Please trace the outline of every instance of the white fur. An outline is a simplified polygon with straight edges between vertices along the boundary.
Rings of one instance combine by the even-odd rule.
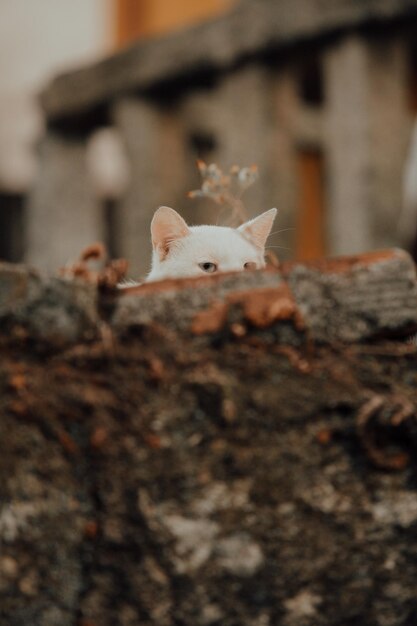
[[[226,227],[205,225],[189,227],[181,217],[174,210],[167,207],[162,207],[156,211],[151,227],[153,247],[152,268],[146,280],[153,281],[169,278],[199,276],[207,273],[198,265],[209,262],[216,264],[216,272],[241,271],[247,263],[253,264],[252,269],[265,267],[264,247],[276,214],[276,209],[271,209],[236,229]]]

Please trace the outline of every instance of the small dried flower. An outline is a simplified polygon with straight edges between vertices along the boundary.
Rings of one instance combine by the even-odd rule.
[[[197,166],[202,177],[202,184],[200,189],[189,192],[188,197],[192,198],[203,197],[209,198],[218,204],[223,205],[227,205],[232,209],[231,222],[237,221],[241,224],[248,219],[244,205],[241,199],[242,194],[258,179],[258,168],[254,165],[242,168],[234,164],[230,169],[228,174],[224,174],[217,164],[213,163],[208,165],[202,160],[197,160]]]

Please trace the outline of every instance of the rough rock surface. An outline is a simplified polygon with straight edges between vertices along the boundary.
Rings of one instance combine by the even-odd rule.
[[[0,624],[6,626],[137,626],[276,626],[393,625],[411,626],[417,619],[415,588],[417,569],[415,463],[417,384],[417,347],[407,340],[407,333],[417,330],[417,287],[413,263],[404,253],[398,251],[317,264],[284,266],[282,270],[147,285],[105,295],[92,284],[37,278],[22,268],[0,267],[0,478]],[[63,314],[64,324],[49,324]]]

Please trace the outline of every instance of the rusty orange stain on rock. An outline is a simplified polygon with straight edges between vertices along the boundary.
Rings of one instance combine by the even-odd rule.
[[[9,407],[11,412],[17,416],[22,417],[27,415],[29,411],[29,408],[25,402],[17,400],[15,400],[11,402]]]
[[[291,291],[286,283],[283,283],[277,287],[266,288],[231,294],[227,297],[227,301],[231,304],[237,304],[242,306],[243,312],[245,319],[253,325],[259,328],[264,328],[269,326],[278,320],[293,319],[299,329],[303,328],[304,324]]]
[[[216,274],[178,278],[169,278],[158,281],[147,282],[125,287],[117,292],[117,297],[129,296],[139,294],[143,295],[159,293],[174,290],[182,290],[188,288],[195,288],[215,285],[223,282],[225,277],[235,276],[238,277],[242,272],[223,272]],[[267,267],[261,270],[256,270],[257,273],[268,274],[274,274],[279,275],[279,271],[274,267]]]
[[[245,325],[240,323],[231,323],[230,329],[232,333],[235,337],[242,337],[246,335],[247,333],[247,329]]]
[[[25,376],[22,374],[16,374],[11,377],[11,378],[9,382],[9,386],[14,389],[14,390],[19,391],[25,388],[27,384],[27,380]]]
[[[77,454],[79,451],[78,447],[76,443],[73,439],[67,432],[63,430],[59,430],[57,433],[57,437],[64,450],[70,454]]]
[[[145,433],[143,434],[143,438],[146,444],[151,448],[155,450],[157,450],[161,448],[162,447],[162,443],[161,439],[157,434],[150,432],[149,433]]]
[[[98,522],[94,520],[90,520],[85,523],[84,528],[84,536],[89,539],[93,539],[97,536],[98,530]]]
[[[333,434],[331,430],[327,428],[322,429],[316,433],[316,440],[322,445],[327,445],[331,442]]]
[[[304,323],[289,287],[285,282],[277,287],[247,290],[229,294],[224,302],[214,301],[208,308],[198,312],[194,317],[191,327],[191,331],[198,335],[217,332],[226,324],[229,308],[237,306],[241,308],[245,320],[254,326],[260,328],[265,328],[280,320],[293,320],[298,330],[304,328]],[[232,326],[236,328],[236,323]]]
[[[228,309],[229,308],[227,303],[223,303],[219,301],[214,301],[207,309],[200,311],[194,316],[191,327],[192,334],[199,335],[217,332],[223,328],[226,322]]]
[[[164,379],[165,369],[163,362],[157,357],[152,357],[149,362],[149,366],[150,378],[153,380],[158,381]]]
[[[212,283],[217,282],[223,278],[225,273],[214,276],[206,276],[186,278],[169,278],[157,281],[146,282],[131,286],[127,286],[118,292],[117,295],[123,297],[123,296],[139,294],[154,294],[172,290],[181,290],[188,287],[197,287]]]
[[[107,429],[102,426],[97,426],[99,427],[96,427],[91,435],[90,440],[90,445],[95,448],[101,448],[104,444],[108,438],[108,434]]]

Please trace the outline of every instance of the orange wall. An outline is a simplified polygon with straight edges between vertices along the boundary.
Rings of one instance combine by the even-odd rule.
[[[120,47],[128,44],[139,37],[162,34],[218,15],[224,12],[234,4],[237,0],[115,0],[116,25],[115,32],[116,47]]]

